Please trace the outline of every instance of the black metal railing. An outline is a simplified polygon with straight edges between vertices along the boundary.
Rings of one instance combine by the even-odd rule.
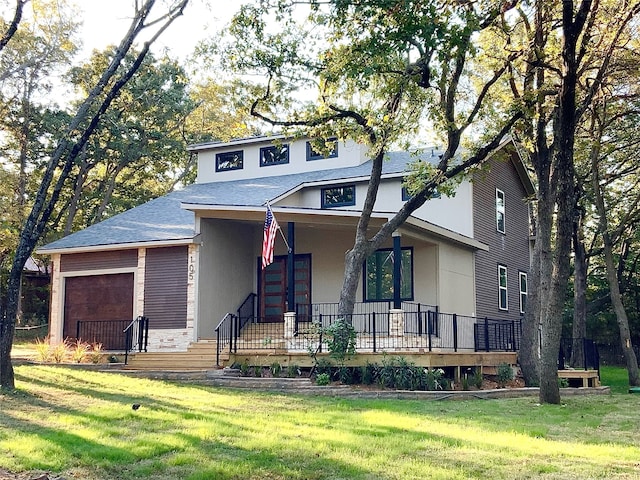
[[[255,322],[257,315],[257,301],[256,303],[257,295],[254,293],[250,293],[242,303],[237,310],[237,315],[242,321],[239,326],[240,331],[248,323]]]
[[[298,324],[319,323],[319,318],[324,317],[326,322],[330,318],[338,318],[338,303],[327,303],[300,304],[296,304],[295,313],[296,311],[296,322],[295,329],[298,330]],[[368,315],[373,313],[386,315],[392,307],[392,301],[381,301],[377,302],[355,302],[352,316],[360,317]]]
[[[147,352],[149,325],[149,319],[143,316],[139,316],[130,323],[123,331],[125,335],[125,342],[126,346],[125,353],[125,366],[128,362],[128,356],[130,351]]]
[[[114,320],[92,321],[81,320],[77,322],[75,336],[76,340],[96,344],[102,344],[103,350],[110,350],[125,351],[127,347],[125,330],[132,320],[126,319],[124,320]]]
[[[488,352],[495,351],[519,351],[520,345],[522,334],[522,325],[521,320],[502,320],[490,319],[486,317],[477,321],[474,326],[474,339],[475,351],[484,351]]]
[[[356,349],[362,351],[468,351],[518,351],[522,330],[520,320],[508,321],[472,317],[442,312],[435,306],[409,302],[404,302],[402,306],[402,319],[396,325],[392,319],[391,302],[362,302],[355,305],[353,315],[337,315],[337,303],[301,304],[296,305],[296,321],[291,335],[285,336],[285,322],[272,323],[255,315],[252,293],[244,303],[245,307],[238,309],[238,315],[227,313],[215,329],[217,341],[217,365],[222,352],[235,353],[240,350],[288,350],[307,351],[313,349],[321,352],[326,349],[326,339],[319,334],[323,329],[330,326],[339,318],[346,318],[353,326],[357,334]],[[250,312],[242,316],[241,311]],[[399,331],[403,324],[405,329]]]
[[[572,368],[577,368],[587,370],[591,369],[600,371],[600,360],[598,348],[594,340],[585,338],[566,338],[562,337],[560,344],[558,363],[558,369],[564,369],[568,366]]]
[[[234,315],[228,312],[219,323],[215,329],[217,347],[216,348],[216,365],[220,366],[220,355],[232,341],[233,335],[233,323]]]

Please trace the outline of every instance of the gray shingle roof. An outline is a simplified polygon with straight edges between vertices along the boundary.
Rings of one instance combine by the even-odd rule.
[[[193,212],[181,208],[182,203],[205,205],[258,207],[264,205],[266,200],[276,198],[304,183],[309,182],[339,180],[370,175],[371,162],[369,161],[357,166],[315,171],[288,175],[199,184],[194,184],[151,201],[41,247],[41,251],[132,243],[187,240],[193,238],[195,234],[194,226],[195,220]],[[383,164],[383,174],[402,173],[414,158],[408,152],[393,152]],[[433,157],[426,156],[427,160],[437,159],[437,155]]]

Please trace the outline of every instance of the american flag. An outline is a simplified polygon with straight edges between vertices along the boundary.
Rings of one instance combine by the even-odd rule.
[[[266,218],[265,218],[263,238],[262,255],[262,268],[264,269],[273,262],[274,245],[277,231],[279,226],[269,205],[267,205]]]

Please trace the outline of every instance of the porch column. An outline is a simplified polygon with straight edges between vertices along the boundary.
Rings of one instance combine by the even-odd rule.
[[[404,314],[403,310],[399,309],[391,309],[389,313],[389,332],[391,347],[398,349],[403,347],[403,340],[405,328]]]
[[[288,222],[287,227],[287,235],[289,247],[287,262],[287,311],[294,312],[296,308],[295,301],[295,222]]]
[[[284,338],[287,343],[287,348],[291,348],[289,347],[290,341],[294,338],[295,330],[295,322],[296,316],[295,312],[286,312],[284,315]]]
[[[401,261],[402,257],[401,244],[401,236],[399,232],[395,231],[392,235],[393,241],[393,256],[394,260],[393,265],[393,299],[394,309],[400,309],[402,305],[401,304]]]

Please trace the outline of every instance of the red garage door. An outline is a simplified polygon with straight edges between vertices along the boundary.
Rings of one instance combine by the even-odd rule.
[[[101,342],[105,349],[122,349],[124,345],[124,337],[122,330],[133,318],[134,273],[129,273],[118,274],[69,277],[65,278],[64,324],[63,334],[65,338],[76,338],[79,330],[81,340],[89,342]]]

